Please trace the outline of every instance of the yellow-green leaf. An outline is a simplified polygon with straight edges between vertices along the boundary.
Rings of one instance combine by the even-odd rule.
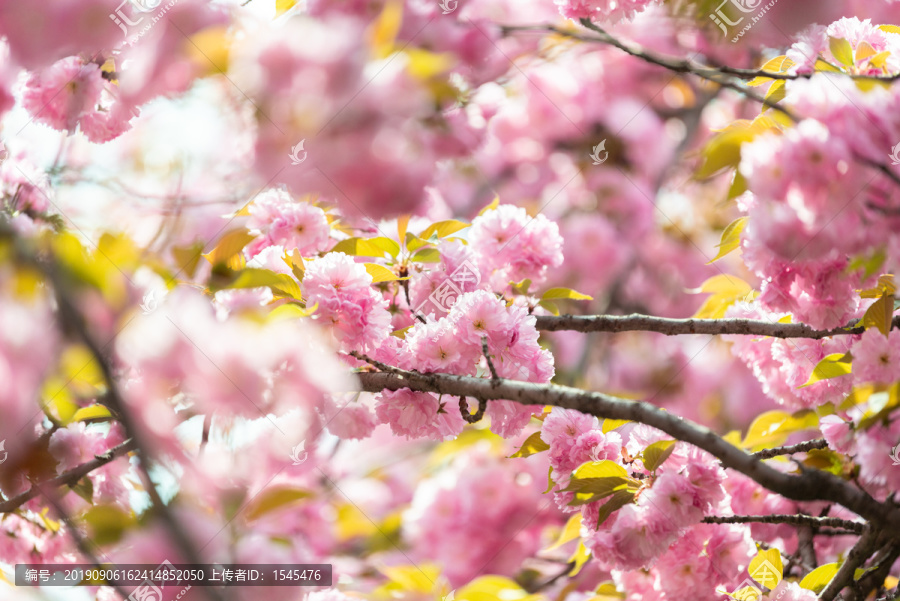
[[[556,316],[560,315],[558,306],[554,302],[546,300],[539,301],[539,306],[545,309],[552,314]]]
[[[393,52],[396,37],[400,30],[403,17],[403,3],[399,0],[387,0],[380,14],[372,25],[369,31],[369,44],[375,58],[385,58]]]
[[[430,239],[432,235],[436,235],[439,239],[445,237],[470,226],[470,224],[456,220],[447,220],[438,222],[431,225],[419,234],[419,238],[426,240]]]
[[[441,257],[439,251],[435,248],[430,247],[428,248],[423,248],[416,252],[411,258],[412,261],[423,263],[435,263],[440,262]]]
[[[879,29],[885,32],[889,33],[900,34],[900,26],[888,24],[883,24],[878,26]]]
[[[332,248],[332,252],[342,252],[348,255],[357,256],[383,257],[386,253],[394,257],[398,256],[400,248],[397,242],[385,237],[379,237],[367,239],[355,237],[343,240],[339,242]]]
[[[630,422],[632,420],[615,420],[607,418],[603,422],[601,428],[602,432],[605,434],[622,426]]]
[[[573,577],[578,574],[591,557],[591,552],[586,547],[583,542],[579,542],[578,548],[568,560],[567,563],[574,563],[572,570],[568,574],[569,577]],[[492,599],[484,601],[497,601]]]
[[[224,264],[233,269],[239,269],[243,266],[243,262],[239,260],[235,261],[235,258],[240,256],[241,252],[246,245],[256,237],[244,229],[236,229],[228,232],[222,236],[214,248],[209,252],[202,256],[213,265],[217,265]]]
[[[250,503],[244,514],[247,520],[254,520],[264,515],[274,511],[282,509],[301,500],[312,496],[311,492],[304,489],[287,486],[275,486],[265,490],[255,497]]]
[[[786,80],[776,80],[769,88],[765,96],[765,100],[771,104],[776,104],[782,100],[783,100],[786,94]],[[769,106],[764,106],[762,112],[768,111]]]
[[[544,551],[550,551],[558,548],[576,539],[580,536],[581,522],[581,513],[576,513],[575,515],[571,516],[554,543]]]
[[[748,217],[741,217],[729,224],[723,232],[720,243],[718,246],[719,250],[715,258],[714,258],[706,264],[710,264],[720,259],[736,249],[740,246],[740,236],[747,222]]]
[[[98,419],[111,417],[111,414],[108,408],[103,405],[96,404],[76,410],[71,421],[83,421],[93,419]]]
[[[894,301],[894,296],[889,296],[883,296],[870,306],[865,313],[862,322],[864,327],[867,329],[874,327],[878,328],[886,337],[890,330],[892,321]]]
[[[609,460],[594,462],[587,462],[578,467],[572,474],[572,480],[595,478],[614,477],[628,477],[628,473],[625,468],[613,461]]]
[[[593,297],[568,288],[556,287],[557,288],[552,288],[543,293],[541,300],[543,301],[564,299],[581,300],[593,300]]]
[[[480,216],[491,210],[496,209],[499,205],[499,196],[495,196],[492,202],[485,206],[478,214]]]
[[[399,585],[399,590],[409,593],[413,593],[426,594],[431,592],[440,575],[440,570],[437,566],[426,564],[421,566],[415,565],[385,566],[378,569],[393,582]]]
[[[376,283],[388,281],[394,281],[400,279],[394,272],[381,265],[373,263],[366,263],[365,266],[366,271],[373,277],[373,283]]]
[[[541,599],[541,595],[529,595],[524,589],[511,579],[501,576],[490,575],[479,577],[457,591],[454,598],[458,601],[537,601]]]
[[[849,353],[845,354],[841,353],[833,353],[823,358],[815,367],[806,383],[798,388],[803,388],[824,380],[835,378],[847,375],[851,373],[851,364],[852,358]]]
[[[604,504],[600,506],[597,524],[598,529],[615,511],[634,501],[636,493],[632,490],[624,489],[615,492]]]
[[[829,47],[833,56],[839,62],[845,66],[849,67],[854,66],[853,49],[849,41],[845,39],[833,37],[829,36]]]
[[[759,446],[782,444],[789,434],[818,427],[818,418],[814,411],[804,410],[791,415],[783,411],[773,410],[764,413],[756,418],[751,424],[741,446],[748,449],[753,449]]]
[[[695,293],[707,293],[711,294],[694,316],[696,318],[705,318],[714,319],[723,318],[728,308],[737,301],[749,298],[754,292],[751,286],[736,276],[720,274],[705,281],[700,288],[689,291]]]
[[[98,505],[90,508],[80,518],[87,526],[91,542],[101,546],[117,542],[129,528],[135,524],[134,516],[115,505]]]
[[[540,434],[540,430],[530,435],[516,452],[509,457],[512,458],[524,458],[550,449],[549,445],[542,440]]]
[[[171,251],[180,272],[184,273],[188,278],[192,278],[202,255],[203,246],[202,242],[197,242],[192,245],[173,247]]]
[[[292,8],[296,5],[296,0],[276,0],[276,12],[275,16],[276,18],[280,16]]]
[[[397,222],[398,236],[398,240],[404,240],[411,217],[410,215],[405,215],[398,217]]]
[[[643,462],[646,469],[652,472],[659,468],[674,451],[674,446],[677,441],[673,440],[663,440],[652,443],[643,452]]]
[[[783,571],[783,565],[780,553],[778,549],[773,548],[761,551],[751,560],[748,570],[750,577],[754,579],[757,583],[770,589],[774,589],[781,580]]]
[[[268,287],[275,293],[280,296],[284,296],[300,301],[302,296],[302,293],[298,283],[290,276],[286,274],[276,273],[267,269],[253,268],[247,268],[240,271],[236,279],[225,288],[245,288]]]

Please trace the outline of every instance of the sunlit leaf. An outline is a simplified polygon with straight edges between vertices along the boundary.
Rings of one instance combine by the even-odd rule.
[[[741,217],[728,225],[723,232],[720,243],[718,246],[719,250],[717,255],[710,261],[706,264],[710,264],[720,259],[736,249],[740,246],[740,236],[747,222],[748,217]]]
[[[829,47],[834,58],[839,62],[845,66],[850,67],[854,66],[853,49],[849,41],[845,39],[829,36]]]
[[[224,264],[235,270],[243,267],[242,261],[235,262],[234,258],[239,255],[245,246],[256,237],[251,234],[245,229],[236,229],[228,232],[221,237],[215,247],[209,252],[203,255],[211,265],[215,265]]]
[[[566,299],[577,300],[593,300],[593,297],[568,288],[556,287],[558,288],[552,288],[543,293],[541,297],[541,301]]]
[[[578,538],[580,534],[581,524],[581,513],[577,513],[570,517],[560,534],[552,545],[546,548],[544,551],[550,551],[558,548]]]
[[[833,353],[821,359],[814,369],[806,383],[798,388],[803,388],[824,380],[830,379],[847,375],[851,373],[851,366],[852,358],[849,353]]]
[[[779,550],[775,548],[760,551],[751,561],[748,568],[748,572],[751,578],[761,585],[773,589],[782,580],[783,564]]]
[[[366,263],[365,266],[366,271],[372,276],[374,283],[393,281],[400,279],[394,272],[381,265],[373,263]]]
[[[433,224],[428,227],[419,234],[419,238],[426,240],[430,239],[434,234],[439,238],[443,238],[457,232],[470,226],[470,224],[456,220],[445,220]]]
[[[542,440],[540,434],[540,430],[530,435],[516,452],[509,457],[512,458],[524,458],[550,449],[549,445]]]
[[[752,449],[762,445],[774,445],[783,444],[789,434],[818,427],[818,418],[814,411],[801,411],[791,415],[784,411],[774,410],[764,413],[756,418],[749,427],[746,436],[741,444],[745,448]]]
[[[278,486],[274,485],[260,492],[250,503],[243,513],[246,519],[249,521],[257,519],[269,513],[286,508],[301,500],[311,497],[312,493],[308,490],[285,485]]]
[[[659,468],[673,452],[677,441],[673,440],[663,440],[652,443],[642,452],[644,467],[651,472]]]

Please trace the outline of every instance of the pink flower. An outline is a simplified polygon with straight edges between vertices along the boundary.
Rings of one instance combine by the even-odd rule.
[[[376,415],[380,423],[389,424],[393,433],[398,436],[404,436],[408,438],[420,438],[432,435],[435,431],[435,422],[440,406],[437,397],[429,393],[417,392],[406,388],[395,391],[383,391],[376,396]]]
[[[554,407],[544,421],[541,430],[541,440],[550,446],[549,453],[550,463],[555,472],[570,472],[581,465],[573,460],[573,452],[578,436],[584,433],[595,429],[599,429],[600,425],[596,417],[573,410]]]
[[[514,401],[502,400],[490,400],[487,404],[485,415],[490,418],[490,430],[503,438],[509,438],[517,435],[530,421],[532,416],[541,412],[542,406],[526,406]]]
[[[654,0],[619,0],[615,1],[605,0],[554,0],[562,15],[571,19],[587,18],[593,20],[600,20],[613,22],[633,18],[636,13],[655,3]]]
[[[639,496],[638,505],[642,507],[646,507],[649,511],[656,512],[658,519],[668,523],[668,528],[674,530],[686,527],[700,521],[703,516],[703,511],[695,506],[694,499],[695,489],[684,476],[668,471],[657,478],[650,489]]]
[[[603,433],[601,429],[593,429],[578,435],[571,450],[570,461],[577,465],[592,461],[615,460],[619,458],[621,452],[622,442],[621,436],[616,432]]]
[[[853,360],[852,369],[854,381],[858,383],[871,382],[889,384],[900,379],[900,330],[892,329],[888,336],[884,336],[876,327],[866,330],[852,349]]]
[[[368,273],[363,265],[355,262],[352,258],[343,253],[329,253],[323,257],[307,263],[303,281],[304,292],[308,296],[313,295],[322,296],[340,294],[355,294],[369,287],[372,282],[372,277]]]
[[[827,415],[820,418],[820,422],[819,427],[824,437],[830,448],[840,453],[853,454],[855,447],[853,435],[852,423],[846,421],[835,415]]]
[[[496,288],[503,288],[510,282],[530,278],[535,284],[544,281],[548,268],[560,266],[563,262],[562,247],[563,241],[557,225],[540,214],[532,219],[523,208],[507,205],[501,205],[495,209],[478,216],[473,222],[468,234],[471,247],[479,261],[479,267],[483,276],[489,275]]]
[[[265,246],[276,245],[282,246],[288,252],[298,250],[302,256],[308,256],[325,250],[329,242],[330,228],[325,212],[307,201],[295,201],[285,189],[273,189],[263,193],[249,206],[250,218],[248,222],[248,229],[262,237],[253,243],[249,252],[252,257]]]
[[[99,102],[104,85],[99,66],[93,63],[86,63],[79,57],[73,56],[59,61],[41,71],[33,72],[25,84],[23,95],[23,105],[33,117],[37,121],[58,130],[74,131],[81,116],[93,111]]]

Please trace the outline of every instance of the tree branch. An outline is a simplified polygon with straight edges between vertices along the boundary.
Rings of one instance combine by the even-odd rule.
[[[831,517],[818,517],[799,514],[773,514],[769,515],[745,515],[723,516],[707,516],[702,520],[707,523],[724,524],[733,523],[737,524],[752,523],[781,524],[788,524],[798,526],[807,526],[816,527],[827,526],[841,528],[859,534],[863,532],[865,524],[858,522]]]
[[[511,400],[527,405],[552,405],[575,410],[602,418],[623,419],[647,424],[710,453],[719,459],[723,466],[745,474],[766,488],[789,499],[800,501],[821,500],[837,503],[868,520],[883,524],[892,535],[900,538],[900,514],[895,507],[880,503],[864,492],[831,474],[818,470],[810,470],[799,475],[782,473],[759,459],[734,446],[708,428],[681,418],[648,403],[626,400],[599,393],[550,384],[538,384],[506,380],[492,381],[487,379],[436,373],[426,374],[386,366],[390,373],[369,372],[358,374],[363,390],[369,392],[407,388],[418,391],[472,397],[487,400]],[[359,353],[351,352],[352,356],[378,366],[376,362]]]
[[[827,442],[823,439],[812,440],[788,446],[777,447],[760,451],[752,454],[759,459],[765,459],[777,456],[791,454],[799,452],[804,452],[815,449],[823,449],[828,447]]]
[[[819,596],[819,601],[833,601],[840,591],[853,581],[856,569],[868,559],[877,548],[877,531],[868,524],[865,531],[856,544],[850,551],[846,559],[834,577]]]
[[[43,489],[50,488],[54,489],[66,485],[74,485],[82,478],[91,472],[134,450],[136,446],[133,440],[128,440],[112,448],[103,455],[98,455],[92,460],[72,468],[53,478],[39,483],[34,483],[29,490],[0,503],[0,513],[7,513],[15,510],[25,503],[41,494]]]
[[[804,323],[773,323],[768,321],[732,318],[714,319],[676,319],[635,314],[626,316],[608,315],[588,315],[537,316],[536,326],[538,330],[551,331],[606,332],[614,333],[630,331],[646,331],[664,334],[669,336],[691,334],[767,336],[779,338],[796,338],[819,339],[840,335],[862,334],[866,329],[855,320],[845,327],[825,330],[817,330]],[[900,327],[900,316],[893,318],[892,327]]]

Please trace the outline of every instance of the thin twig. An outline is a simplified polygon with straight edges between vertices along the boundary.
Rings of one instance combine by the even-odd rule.
[[[476,423],[482,420],[486,410],[486,406],[487,402],[481,399],[476,399],[478,403],[478,408],[475,414],[470,413],[466,399],[467,398],[461,395],[459,402],[459,407],[461,415],[466,422],[471,424]]]
[[[497,381],[501,380],[492,361],[492,357],[489,352],[487,337],[482,335],[482,347],[483,353],[488,365],[490,372],[492,376],[492,380]]]
[[[862,334],[866,329],[855,321],[844,327],[822,330],[815,329],[804,323],[784,323],[734,318],[712,319],[676,319],[635,314],[623,316],[611,315],[587,315],[536,316],[536,329],[547,331],[610,332],[645,331],[660,333],[668,336],[694,334],[767,336],[778,338],[796,338],[821,339],[832,336]],[[896,316],[892,323],[892,327],[900,327],[900,316]]]
[[[41,494],[42,489],[55,489],[61,486],[74,485],[81,479],[93,471],[134,450],[136,446],[133,440],[128,440],[113,448],[103,455],[97,455],[94,459],[74,467],[51,479],[38,483],[34,483],[30,489],[18,495],[0,503],[0,513],[6,513],[14,511],[25,503]]]
[[[759,459],[765,459],[777,456],[786,455],[800,452],[804,452],[815,449],[823,449],[828,447],[826,439],[815,439],[809,441],[787,446],[777,447],[760,451],[752,454]]]
[[[788,524],[798,526],[809,526],[813,527],[828,526],[844,529],[859,534],[863,532],[865,524],[833,517],[818,517],[799,514],[772,514],[770,515],[746,515],[724,516],[707,516],[702,520],[706,523],[726,524],[731,523],[739,524],[750,523],[783,524]]]

